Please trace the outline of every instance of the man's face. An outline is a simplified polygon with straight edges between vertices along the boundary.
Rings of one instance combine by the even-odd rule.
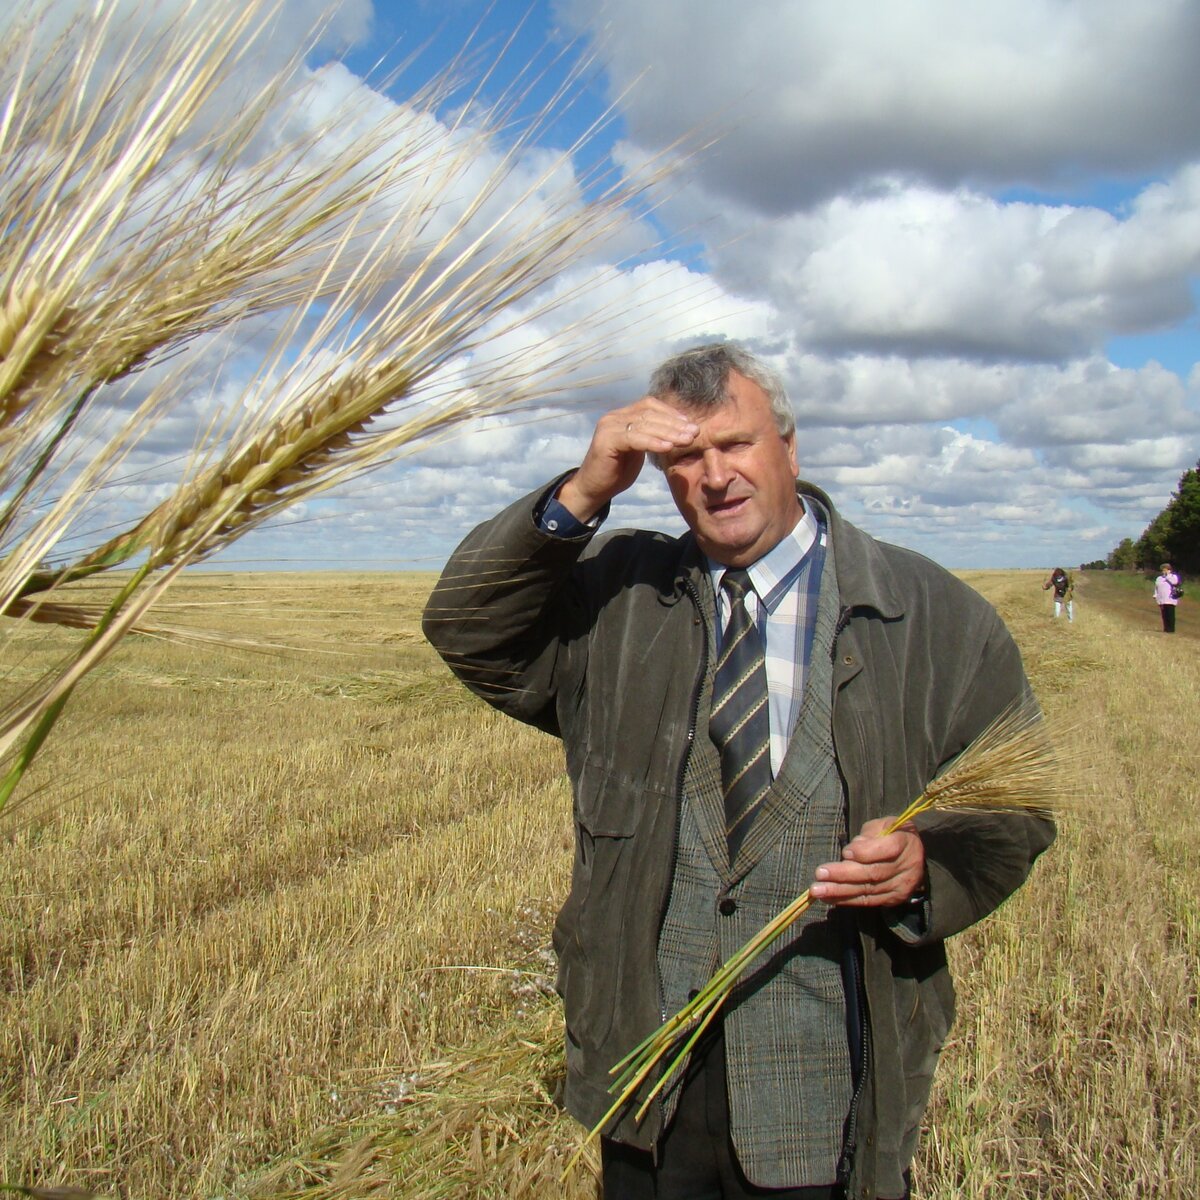
[[[688,414],[699,426],[699,433],[690,445],[659,456],[676,506],[696,536],[700,548],[713,560],[728,567],[746,567],[768,552],[794,528],[802,513],[795,491],[797,467],[794,432],[785,438],[779,434],[764,390],[736,372],[729,373],[726,402],[713,410]]]

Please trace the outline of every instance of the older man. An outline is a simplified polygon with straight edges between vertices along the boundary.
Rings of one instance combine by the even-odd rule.
[[[455,552],[427,606],[424,631],[458,676],[500,710],[562,737],[573,790],[576,849],[571,891],[554,927],[566,1021],[566,1106],[589,1127],[609,1108],[609,1068],[700,987],[717,966],[808,885],[821,901],[741,983],[717,1027],[640,1122],[624,1113],[602,1142],[605,1197],[666,1200],[769,1195],[782,1198],[903,1197],[936,1059],[954,1014],[943,940],[990,912],[1019,885],[1054,834],[1049,822],[1028,816],[944,817],[882,837],[885,815],[897,812],[1002,711],[1029,698],[1019,655],[997,614],[975,593],[920,555],[875,541],[842,519],[822,491],[799,481],[793,416],[777,376],[743,348],[719,343],[683,353],[658,368],[646,396],[599,419],[583,463],[476,529]],[[660,467],[689,532],[679,539],[639,530],[597,534],[611,500],[634,483],[649,455]]]

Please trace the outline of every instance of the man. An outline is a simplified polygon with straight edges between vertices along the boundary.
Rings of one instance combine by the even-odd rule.
[[[898,812],[1001,712],[1029,698],[1019,654],[995,612],[975,593],[917,554],[879,543],[841,519],[823,492],[799,482],[791,409],[776,375],[740,347],[722,343],[679,354],[654,373],[648,395],[599,419],[582,465],[478,527],[457,550],[427,605],[424,631],[460,678],[501,710],[562,737],[574,795],[576,851],[571,891],[554,928],[566,1022],[566,1107],[589,1128],[608,1110],[609,1069],[688,998],[724,960],[810,883],[819,903],[740,984],[720,1022],[640,1122],[624,1112],[601,1143],[605,1197],[666,1200],[767,1195],[788,1199],[903,1196],[937,1054],[952,1022],[953,997],[942,940],[993,910],[1021,882],[1054,833],[1048,822],[1023,816],[943,817],[882,837],[885,814]],[[689,533],[677,539],[639,530],[596,535],[611,499],[634,483],[648,454],[659,464]]]

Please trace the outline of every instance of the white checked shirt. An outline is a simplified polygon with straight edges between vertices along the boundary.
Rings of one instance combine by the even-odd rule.
[[[772,773],[778,774],[803,698],[812,645],[813,629],[821,573],[825,558],[826,530],[817,520],[811,506],[805,505],[804,515],[787,537],[747,569],[754,590],[746,596],[747,609],[764,638],[767,679]],[[719,584],[726,567],[709,560],[708,567],[717,603],[718,623],[718,648],[730,614],[730,597]]]

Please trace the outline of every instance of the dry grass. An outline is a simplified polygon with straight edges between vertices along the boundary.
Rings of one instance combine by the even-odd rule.
[[[568,1200],[594,1200],[599,1168],[597,1154],[582,1143],[582,1132],[564,1120],[553,1099],[562,1077],[561,1016],[557,1003],[545,999],[525,1006],[516,1017],[450,1059],[421,1065],[417,1070],[375,1088],[375,1095],[384,1097],[386,1119],[364,1123],[360,1136],[351,1142],[344,1129],[333,1130],[302,1154],[265,1173],[250,1189],[250,1197],[293,1200],[397,1194],[425,1197],[488,1197],[497,1200],[553,1196]],[[583,1164],[564,1180],[564,1164],[573,1152],[583,1154]]]
[[[993,919],[952,944],[952,961],[963,984],[958,1023],[939,1072],[920,1176],[923,1194],[939,1197],[1191,1197],[1200,1189],[1200,1023],[1197,1019],[1200,953],[1195,905],[1200,886],[1200,805],[1195,770],[1200,744],[1189,713],[1200,685],[1196,640],[1163,638],[1153,604],[1131,615],[1103,608],[1085,575],[1076,593],[1076,623],[1052,622],[1030,573],[966,576],[997,604],[1019,640],[1045,708],[1077,727],[1082,761],[1076,781],[1083,817],[1064,823],[1057,846],[1040,863],[1033,882]]]
[[[5,984],[0,1027],[2,1177],[27,1182],[71,1181],[133,1196],[211,1196],[262,1164],[308,1144],[315,1130],[381,1111],[380,1085],[476,1040],[527,1002],[525,987],[545,983],[545,921],[568,860],[565,793],[552,749],[536,734],[511,731],[446,677],[416,631],[426,584],[402,577],[331,577],[259,582],[217,577],[179,593],[208,603],[193,618],[298,639],[341,633],[338,653],[278,658],[143,642],[97,672],[78,709],[32,772],[33,797],[15,814],[26,822],[6,846],[0,965]],[[57,632],[27,632],[28,670],[53,651]],[[332,603],[361,606],[335,619]]]
[[[186,577],[176,599],[206,606],[162,615],[305,642],[343,633],[338,652],[278,657],[138,640],[99,667],[31,778],[54,783],[26,800],[8,834],[0,909],[0,1178],[27,1183],[63,1182],[129,1197],[576,1196],[593,1190],[586,1170],[561,1189],[551,1177],[582,1132],[547,1106],[559,1065],[558,1016],[545,995],[550,916],[564,893],[570,857],[569,803],[555,743],[494,716],[451,681],[416,631],[429,579],[405,576]],[[1158,635],[1153,605],[1139,627],[1103,612],[1083,580],[1074,627],[1048,620],[1036,572],[971,576],[1000,607],[1020,640],[1041,698],[1056,720],[1079,719],[1088,765],[1077,782],[1085,819],[1070,821],[1026,888],[985,925],[954,943],[961,1013],[939,1074],[916,1194],[941,1200],[1017,1197],[1192,1197],[1200,1187],[1200,1025],[1196,1018],[1200,865],[1194,724],[1185,716],[1200,683],[1195,641]],[[60,650],[58,630],[27,627],[8,687]]]

